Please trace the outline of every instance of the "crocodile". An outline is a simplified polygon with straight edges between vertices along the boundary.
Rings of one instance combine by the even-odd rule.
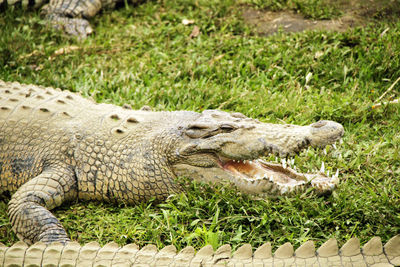
[[[147,109],[133,110],[128,106],[121,107],[104,103],[98,104],[92,100],[70,92],[47,87],[0,81],[0,194],[7,194],[11,196],[8,208],[8,214],[13,228],[19,239],[29,244],[41,241],[45,243],[57,242],[66,243],[70,241],[63,227],[50,210],[64,203],[79,200],[93,200],[132,205],[151,199],[161,201],[172,194],[182,191],[184,186],[176,182],[176,178],[183,177],[206,183],[232,184],[245,193],[261,196],[269,196],[300,193],[312,189],[318,194],[329,194],[339,183],[339,172],[330,175],[320,172],[302,173],[291,167],[289,157],[308,147],[322,147],[333,144],[343,136],[344,130],[341,124],[331,121],[323,120],[305,126],[264,123],[236,112],[230,113],[217,110],[206,110],[201,113],[190,111],[173,111],[155,112]],[[284,159],[282,164],[267,162],[261,157],[275,154]]]
[[[55,28],[69,35],[76,36],[80,39],[84,39],[94,31],[88,20],[93,17],[103,9],[112,9],[121,4],[125,4],[125,0],[48,0],[0,0],[0,9],[8,6],[19,5],[25,8],[42,8],[41,13],[50,24]],[[145,0],[130,0],[126,2],[135,5],[142,3]]]
[[[102,247],[96,242],[90,242],[81,247],[77,242],[70,242],[66,244],[56,243],[46,244],[40,241],[29,247],[22,241],[16,243],[11,247],[6,247],[0,243],[0,266],[9,267],[28,266],[32,267],[51,266],[166,266],[254,266],[272,267],[283,266],[296,266],[337,267],[341,266],[358,267],[381,267],[400,266],[400,234],[392,238],[383,246],[380,237],[374,237],[360,249],[360,240],[354,237],[350,239],[339,249],[336,239],[332,238],[327,241],[316,250],[314,242],[310,240],[304,243],[295,251],[292,244],[286,243],[281,246],[272,254],[271,243],[267,242],[253,251],[251,244],[244,244],[233,253],[231,251],[231,246],[227,244],[221,246],[215,252],[211,245],[204,246],[196,254],[193,247],[189,246],[184,248],[178,253],[174,245],[169,245],[158,251],[155,245],[147,245],[140,249],[136,244],[131,244],[120,247],[114,242],[109,243]]]

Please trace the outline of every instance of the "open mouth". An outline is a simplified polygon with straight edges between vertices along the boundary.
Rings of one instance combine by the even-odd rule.
[[[242,189],[251,193],[261,194],[265,193],[272,194],[282,194],[304,190],[305,187],[313,187],[318,194],[322,194],[331,192],[339,182],[339,172],[337,169],[336,173],[329,176],[329,172],[325,173],[325,167],[323,162],[319,172],[311,173],[300,173],[290,166],[295,164],[293,159],[283,159],[281,164],[267,162],[260,159],[252,160],[233,160],[220,157],[220,164],[223,169],[231,173],[235,178],[234,183]]]

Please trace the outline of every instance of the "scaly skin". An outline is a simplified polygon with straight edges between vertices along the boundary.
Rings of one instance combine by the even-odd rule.
[[[360,249],[360,241],[356,238],[349,239],[339,250],[335,239],[330,239],[315,251],[315,246],[312,241],[308,241],[294,251],[293,247],[289,242],[283,245],[272,254],[270,242],[265,244],[253,251],[250,245],[246,244],[239,248],[231,256],[231,246],[223,245],[214,252],[211,245],[205,246],[196,253],[192,247],[186,247],[177,254],[175,246],[170,245],[159,251],[154,245],[148,245],[141,249],[134,244],[127,245],[121,248],[115,243],[108,243],[102,248],[95,242],[88,243],[82,247],[76,242],[71,242],[66,245],[55,243],[48,245],[41,242],[29,247],[24,242],[19,242],[8,248],[0,243],[0,266],[9,267],[28,266],[32,267],[51,266],[138,266],[180,266],[255,266],[272,267],[280,266],[335,267],[387,267],[400,265],[400,236],[396,235],[383,246],[379,237],[374,237]]]
[[[234,183],[238,189],[250,194],[269,195],[300,192],[312,186],[317,193],[330,193],[338,181],[338,176],[328,177],[324,173],[302,174],[287,167],[262,161],[258,157],[272,153],[285,157],[309,146],[324,146],[338,140],[343,134],[343,128],[340,124],[329,121],[322,121],[306,126],[267,124],[248,118],[241,114],[210,110],[199,113],[186,111],[166,112],[135,111],[108,104],[97,104],[70,92],[16,83],[5,83],[0,81],[0,194],[7,191],[13,193],[8,210],[11,223],[18,237],[29,244],[41,241],[47,243],[69,241],[64,229],[56,218],[48,211],[66,202],[76,200],[95,200],[113,202],[121,202],[132,205],[153,198],[161,200],[181,190],[174,181],[178,175],[205,182]]]
[[[114,8],[116,4],[123,3],[123,0],[48,0],[0,0],[0,7],[3,5],[13,5],[20,2],[24,7],[31,6],[36,8],[41,7],[44,3],[49,2],[42,9],[42,13],[45,17],[53,26],[53,27],[70,35],[76,36],[82,40],[94,31],[87,20],[93,17],[102,9],[109,9]],[[128,2],[132,4],[137,4],[142,2],[145,0],[129,0]]]

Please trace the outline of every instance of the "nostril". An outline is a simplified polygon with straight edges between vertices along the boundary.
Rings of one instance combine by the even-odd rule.
[[[320,128],[324,126],[329,122],[325,120],[320,120],[322,121],[319,121],[310,125],[311,127],[316,128]]]

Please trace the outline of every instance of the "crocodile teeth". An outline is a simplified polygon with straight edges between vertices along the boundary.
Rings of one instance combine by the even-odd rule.
[[[325,163],[322,161],[320,170],[310,174],[296,173],[295,158],[291,157],[281,159],[281,164],[269,163],[259,159],[260,160],[227,160],[221,164],[223,164],[223,168],[233,173],[235,177],[235,182],[239,188],[243,188],[257,194],[269,192],[269,194],[279,193],[283,194],[298,190],[306,185],[316,188],[317,192],[331,191],[331,189],[335,188],[339,182],[338,175],[338,169],[335,174],[330,168],[328,172],[325,168]]]
[[[320,171],[321,173],[325,173],[325,167],[324,162],[322,162]]]
[[[288,188],[288,186],[282,186],[280,192],[281,190],[282,195],[283,194],[289,191]]]
[[[285,158],[281,160],[281,161],[283,168],[285,168],[286,170],[287,166],[287,163]]]
[[[333,186],[339,183],[339,170],[338,168],[336,172],[332,177],[331,182]]]

